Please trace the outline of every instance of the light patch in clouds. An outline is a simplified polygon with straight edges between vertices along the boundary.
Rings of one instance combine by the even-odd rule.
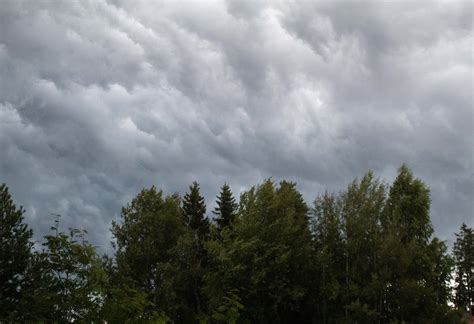
[[[90,231],[92,241],[108,250],[110,220],[118,218],[121,207],[133,198],[140,189],[155,184],[167,193],[184,192],[192,181],[197,180],[201,185],[210,210],[220,185],[227,180],[236,193],[268,177],[297,181],[309,204],[323,190],[341,190],[349,181],[370,169],[388,181],[392,180],[397,168],[405,161],[432,189],[432,216],[437,235],[450,241],[462,221],[473,227],[473,145],[472,2],[427,2],[209,2],[89,1],[57,3],[22,1],[3,1],[0,11],[0,181],[8,184],[17,203],[26,206],[28,220],[39,237],[47,231],[54,218],[50,213],[62,213],[64,226],[84,227]]]

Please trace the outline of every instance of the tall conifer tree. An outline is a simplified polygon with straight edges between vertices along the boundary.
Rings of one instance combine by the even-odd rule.
[[[191,296],[190,302],[194,311],[194,315],[197,320],[202,315],[206,302],[202,291],[203,279],[208,263],[208,257],[204,243],[210,239],[210,226],[209,219],[205,216],[206,210],[204,197],[200,193],[199,183],[193,182],[183,199],[182,210],[185,222],[193,234],[192,251],[189,258],[186,260],[187,264],[189,279],[189,283],[186,295]]]
[[[17,311],[25,282],[25,274],[30,260],[32,244],[30,240],[32,236],[32,231],[27,225],[23,223],[24,218],[23,215],[25,211],[21,206],[17,209],[13,201],[6,185],[2,184],[0,187],[0,321],[14,315]]]
[[[221,188],[221,192],[217,198],[217,206],[213,212],[217,216],[215,219],[218,229],[221,230],[228,227],[231,227],[234,221],[236,212],[238,206],[233,195],[229,186],[226,182]]]
[[[195,237],[200,241],[207,239],[210,231],[210,226],[208,218],[205,215],[206,211],[206,207],[204,199],[205,198],[201,196],[198,182],[194,182],[189,188],[189,192],[186,193],[183,199],[182,209],[185,222],[191,229],[194,233]]]

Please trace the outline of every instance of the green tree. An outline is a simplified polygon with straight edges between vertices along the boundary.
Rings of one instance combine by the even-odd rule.
[[[24,322],[57,322],[86,321],[97,321],[100,317],[100,313],[102,305],[105,276],[100,260],[95,253],[95,249],[85,238],[86,231],[74,229],[69,229],[68,233],[60,232],[59,227],[59,216],[52,228],[53,234],[44,236],[43,249],[34,253],[31,258],[25,278],[27,282],[25,289],[27,293],[21,300],[23,312],[14,320]]]
[[[431,200],[428,187],[419,179],[414,177],[411,171],[406,165],[402,165],[399,170],[396,178],[390,188],[389,195],[386,206],[386,210],[384,220],[386,227],[390,226],[397,236],[401,239],[403,243],[414,242],[420,244],[426,244],[433,233],[433,228],[430,219],[429,213]]]
[[[187,260],[192,253],[192,237],[191,232],[183,222],[180,204],[180,197],[176,194],[171,196],[163,197],[163,193],[153,186],[149,189],[143,189],[126,207],[122,208],[121,223],[113,222],[112,233],[115,239],[115,269],[111,269],[111,281],[117,289],[109,291],[107,302],[111,314],[117,308],[127,319],[130,313],[138,321],[156,317],[163,318],[167,316],[172,320],[182,322],[191,316],[192,309],[188,303],[187,288],[190,284],[189,272],[183,259]],[[133,300],[133,304],[126,304]]]
[[[16,319],[22,312],[20,305],[24,292],[26,273],[31,257],[32,241],[31,243],[32,231],[24,222],[24,210],[21,206],[17,209],[13,201],[6,185],[2,184],[0,187],[0,283],[0,321],[3,319]]]
[[[187,295],[191,297],[188,301],[193,309],[195,318],[202,318],[207,302],[202,290],[204,285],[203,280],[208,264],[208,257],[207,252],[204,246],[206,242],[210,239],[210,224],[209,220],[206,216],[206,207],[204,198],[200,193],[200,189],[197,182],[193,182],[183,199],[182,208],[185,222],[189,229],[193,234],[193,239],[187,249],[192,251],[186,260],[183,260],[183,266],[190,270],[187,272],[189,281]]]
[[[140,323],[144,322],[153,323],[165,323],[170,320],[163,311],[156,310],[156,307],[149,297],[148,293],[142,289],[133,288],[128,279],[123,277],[121,273],[118,272],[116,264],[113,263],[113,259],[105,255],[102,259],[102,267],[107,275],[104,287],[104,296],[100,313],[100,319],[107,322],[116,323]]]
[[[201,196],[198,182],[194,182],[189,188],[189,192],[187,192],[183,198],[183,202],[182,206],[183,214],[185,222],[190,228],[193,232],[197,240],[202,241],[208,239],[210,232],[210,226],[209,219],[205,216],[206,211],[206,207],[204,199],[205,198]]]
[[[379,319],[383,285],[380,279],[380,245],[381,233],[380,222],[383,214],[386,198],[386,186],[373,176],[372,172],[368,172],[359,181],[354,180],[341,195],[340,199],[345,245],[345,282],[344,293],[345,297],[346,319],[349,315],[352,321],[363,322],[374,322]]]
[[[221,191],[216,201],[217,205],[213,212],[216,216],[215,221],[216,221],[218,230],[221,231],[225,228],[230,228],[234,222],[238,205],[237,204],[229,186],[226,182],[221,188]]]
[[[346,280],[344,271],[345,267],[345,246],[343,238],[343,229],[340,208],[340,201],[335,195],[327,193],[317,197],[314,202],[314,206],[311,212],[311,226],[314,239],[314,244],[316,259],[315,265],[317,274],[315,277],[316,281],[315,286],[316,295],[314,299],[316,310],[316,318],[319,323],[326,323],[337,318],[342,318],[343,314],[343,290]]]
[[[206,276],[206,291],[210,299],[210,310],[218,311],[227,295],[234,294],[239,298],[239,302],[243,307],[239,312],[241,321],[260,322],[287,322],[307,319],[307,298],[310,288],[307,283],[312,279],[307,266],[311,264],[312,244],[308,224],[308,208],[293,183],[283,182],[276,188],[272,181],[268,180],[262,184],[249,190],[241,195],[239,211],[232,231],[224,231],[221,240],[211,242],[207,245],[214,268]]]
[[[444,242],[432,237],[433,231],[429,215],[430,203],[430,196],[428,187],[419,179],[414,177],[411,171],[404,164],[399,170],[398,174],[390,189],[383,216],[381,220],[383,240],[381,250],[382,271],[384,279],[384,302],[382,310],[382,318],[389,320],[416,322],[439,319],[448,311],[447,306],[447,286],[450,279],[451,260],[446,253],[446,247]]]
[[[378,180],[369,172],[359,181],[355,180],[338,196],[326,194],[317,198],[312,212],[313,220],[312,232],[314,236],[317,274],[316,295],[317,322],[362,322],[366,323],[400,321],[416,322],[429,321],[448,321],[449,310],[447,304],[450,294],[448,283],[453,265],[445,243],[432,236],[433,232],[429,216],[429,190],[421,180],[414,178],[411,172],[406,166],[402,166],[387,196],[386,186]]]
[[[240,312],[243,308],[243,306],[240,302],[240,297],[235,293],[239,291],[235,291],[233,292],[229,292],[228,295],[223,297],[222,302],[212,314],[211,319],[217,322],[220,323],[236,324],[240,316]]]
[[[354,180],[346,189],[337,196],[326,193],[315,200],[315,206],[312,212],[313,218],[313,230],[317,260],[317,265],[320,279],[318,305],[320,322],[336,321],[375,322],[379,316],[379,306],[382,302],[381,290],[383,285],[380,279],[379,263],[380,229],[380,219],[383,212],[386,194],[385,186],[373,177],[373,173],[369,172],[360,181]]]
[[[458,233],[456,233],[456,240],[453,247],[453,254],[455,265],[455,278],[456,286],[455,290],[456,292],[455,303],[457,307],[466,311],[474,304],[474,230],[463,223],[460,228]]]

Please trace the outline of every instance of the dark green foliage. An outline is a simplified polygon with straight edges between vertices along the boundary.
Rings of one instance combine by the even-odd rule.
[[[57,322],[62,323],[74,321],[96,321],[101,318],[100,311],[102,304],[105,279],[105,273],[100,261],[97,257],[93,246],[85,240],[86,231],[71,229],[67,234],[59,230],[59,216],[52,228],[53,234],[44,236],[43,248],[40,252],[32,251],[24,277],[25,281],[24,290],[20,305],[21,312],[14,317],[14,321],[39,322]]]
[[[426,186],[420,179],[414,178],[412,172],[404,165],[402,165],[395,180],[390,189],[389,196],[385,208],[385,214],[383,220],[385,229],[389,229],[405,243],[414,242],[421,244],[426,244],[429,240],[433,232],[429,215],[430,201],[431,203],[429,190]]]
[[[199,186],[197,182],[193,182],[183,199],[182,209],[185,222],[189,229],[193,234],[193,240],[187,243],[187,251],[190,251],[188,257],[183,261],[182,266],[190,271],[186,271],[187,279],[187,288],[185,293],[188,297],[187,301],[189,306],[193,311],[194,317],[200,319],[204,316],[203,311],[207,302],[202,290],[203,288],[203,282],[208,262],[208,256],[203,244],[210,239],[210,224],[209,219],[205,216],[206,208],[204,199],[201,195]]]
[[[225,231],[222,240],[211,242],[208,247],[215,268],[209,274],[206,281],[211,310],[218,310],[224,299],[231,293],[235,293],[243,306],[240,317],[243,321],[258,322],[285,322],[291,319],[295,321],[304,316],[307,297],[310,290],[307,283],[311,280],[309,270],[312,251],[307,215],[308,209],[301,196],[296,190],[294,183],[282,182],[277,189],[269,179],[262,184],[242,194],[238,217],[235,223],[233,232]]]
[[[372,173],[368,172],[360,181],[354,181],[342,192],[338,196],[326,194],[317,198],[312,212],[313,222],[313,229],[319,281],[317,287],[318,294],[317,303],[318,318],[323,323],[333,320],[342,321],[375,322],[380,318],[380,305],[382,301],[382,286],[380,268],[380,221],[386,197],[385,192],[385,186],[373,177]]]
[[[183,223],[182,219],[179,196],[175,195],[166,197],[153,186],[149,189],[143,189],[132,202],[122,209],[122,218],[121,223],[113,222],[112,231],[115,238],[116,256],[116,267],[113,279],[114,285],[119,290],[111,290],[107,301],[112,309],[120,308],[122,304],[127,304],[132,301],[131,308],[121,308],[120,312],[124,314],[124,318],[129,318],[128,314],[136,312],[135,319],[170,316],[177,318],[187,315],[190,311],[184,301],[187,297],[182,287],[187,285],[186,277],[189,273],[179,267],[182,257],[191,254],[189,244],[191,233]]]
[[[382,221],[382,231],[383,239],[381,249],[381,265],[383,270],[384,294],[384,304],[381,308],[381,318],[392,320],[417,322],[439,318],[439,313],[446,311],[448,298],[447,285],[450,279],[451,269],[451,260],[446,254],[447,249],[444,242],[432,237],[433,231],[429,216],[430,199],[429,190],[421,180],[414,178],[411,172],[406,166],[401,166],[398,175],[390,189]]]
[[[269,180],[242,193],[238,206],[227,184],[222,187],[217,199],[215,223],[211,225],[206,215],[205,202],[195,181],[181,202],[179,195],[166,196],[154,187],[142,190],[122,211],[120,221],[112,224],[115,252],[114,258],[97,257],[95,249],[85,239],[85,231],[72,229],[67,233],[60,232],[58,222],[52,228],[54,234],[45,236],[42,251],[35,253],[30,242],[31,232],[22,222],[23,210],[14,206],[5,186],[0,186],[1,229],[2,248],[0,252],[0,316],[7,321],[34,322],[187,323],[458,323],[473,299],[473,229],[462,225],[453,249],[454,261],[447,252],[446,244],[434,236],[429,214],[430,198],[428,187],[406,167],[402,165],[393,184],[388,186],[376,179],[371,172],[350,183],[346,189],[337,194],[326,193],[315,199],[313,208],[309,209],[294,183],[283,181],[277,184]],[[447,305],[454,293],[449,283],[451,279],[455,268],[455,309]]]
[[[361,322],[366,323],[399,321],[416,322],[441,320],[448,311],[449,290],[448,283],[451,277],[452,261],[448,254],[446,244],[432,237],[432,228],[429,218],[429,191],[419,179],[415,179],[408,168],[403,165],[387,196],[385,185],[376,180],[370,172],[359,181],[353,181],[348,188],[337,196],[326,194],[316,199],[313,211],[313,232],[317,259],[316,268],[319,274],[316,288],[318,292],[316,305],[317,317],[320,322]]]
[[[148,293],[142,289],[132,288],[129,284],[129,280],[119,273],[111,258],[104,256],[102,260],[102,266],[106,274],[106,282],[104,286],[104,291],[102,307],[100,313],[100,318],[111,323],[139,323],[144,322],[161,323],[165,323],[168,318],[162,311],[150,310],[156,308],[154,304],[150,299]]]
[[[370,171],[359,181],[353,181],[341,196],[341,217],[343,221],[345,244],[345,302],[346,306],[345,317],[350,317],[361,322],[374,322],[380,318],[380,304],[382,300],[382,286],[380,268],[380,253],[379,249],[381,241],[380,228],[380,220],[382,215],[386,197],[386,190],[384,185],[374,178]]]
[[[199,186],[197,182],[193,182],[193,183],[189,188],[189,192],[186,193],[183,199],[182,209],[185,222],[190,228],[193,232],[195,236],[198,240],[206,240],[210,233],[210,224],[208,219],[205,214],[206,210],[204,199],[200,194],[200,190]]]
[[[23,223],[23,215],[25,211],[22,207],[17,208],[14,204],[8,189],[4,183],[0,187],[0,321],[3,319],[14,318],[20,315],[21,311],[20,303],[24,292],[24,288],[27,283],[25,278],[31,255],[31,250],[32,244],[30,240],[32,236],[32,232],[27,225]]]
[[[315,263],[317,283],[315,283],[316,291],[315,301],[316,315],[319,322],[326,323],[329,318],[333,318],[342,317],[343,311],[341,307],[343,300],[343,288],[346,282],[344,273],[339,270],[345,269],[345,247],[343,239],[343,234],[342,221],[340,213],[340,205],[336,196],[327,193],[316,198],[311,214],[312,218],[312,230],[314,238]]]
[[[216,216],[215,221],[217,223],[217,227],[219,231],[224,230],[222,229],[231,227],[234,222],[238,205],[235,200],[229,186],[226,182],[222,187],[219,195],[217,198],[217,206],[213,212]]]
[[[176,245],[180,237],[185,231],[185,227],[181,225],[181,216],[178,196],[171,196],[164,198],[162,192],[153,187],[149,189],[143,189],[132,202],[122,209],[121,223],[113,222],[112,230],[115,240],[117,266],[120,273],[129,278],[133,285],[143,289],[151,294],[157,293],[161,275],[158,269],[171,258],[173,249]]]
[[[455,265],[455,271],[456,293],[455,302],[456,306],[463,310],[468,310],[471,305],[474,305],[474,230],[463,223],[458,233],[456,233],[456,240],[453,249],[453,254]]]
[[[44,250],[36,255],[37,266],[42,270],[41,285],[34,292],[35,299],[47,304],[49,308],[43,315],[49,320],[65,322],[94,320],[98,319],[102,294],[102,284],[105,279],[105,275],[100,260],[95,253],[95,249],[85,238],[86,231],[71,228],[67,234],[59,230],[59,221],[56,221],[55,226],[51,227],[55,234],[45,236]]]
[[[211,319],[219,323],[223,323],[236,324],[240,316],[240,312],[243,308],[243,306],[240,302],[240,298],[237,294],[238,290],[230,292],[222,298],[222,302],[212,314]]]

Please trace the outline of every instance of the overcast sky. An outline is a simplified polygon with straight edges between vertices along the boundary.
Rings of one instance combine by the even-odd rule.
[[[0,182],[7,182],[16,203],[27,208],[26,218],[38,238],[47,232],[53,221],[52,213],[63,215],[62,225],[87,228],[91,241],[105,250],[109,249],[111,219],[119,219],[120,208],[132,199],[142,187],[157,186],[167,193],[184,192],[193,180],[200,182],[210,210],[221,183],[228,181],[236,194],[269,177],[296,181],[309,204],[319,192],[341,190],[352,180],[370,169],[387,182],[392,181],[398,167],[404,162],[432,189],[432,218],[437,236],[450,241],[462,222],[474,227],[473,116],[473,5],[471,1],[388,2],[232,1],[34,1],[2,0],[0,7]]]

